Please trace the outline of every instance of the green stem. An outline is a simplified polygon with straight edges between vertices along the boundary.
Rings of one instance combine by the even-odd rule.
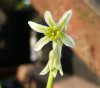
[[[48,80],[46,88],[52,88],[53,84],[53,80],[54,80],[52,72],[50,71]]]

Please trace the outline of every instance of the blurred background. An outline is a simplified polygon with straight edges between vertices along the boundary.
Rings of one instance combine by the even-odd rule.
[[[45,88],[48,76],[49,75],[41,76],[39,74],[40,72],[46,64],[48,60],[48,54],[51,49],[51,42],[43,47],[43,49],[37,52],[36,53],[33,49],[35,44],[40,38],[44,36],[43,34],[37,33],[30,28],[28,24],[29,19],[30,20],[44,25],[47,25],[44,20],[43,15],[46,10],[49,10],[52,14],[55,21],[57,22],[59,19],[63,14],[65,12],[70,9],[72,9],[73,13],[73,15],[70,23],[68,27],[67,33],[72,36],[75,41],[76,45],[76,49],[70,49],[69,47],[63,46],[62,54],[62,58],[61,61],[64,73],[64,76],[62,77],[58,74],[56,79],[55,80],[53,88],[100,88],[100,0],[0,0],[0,82],[1,88]]]

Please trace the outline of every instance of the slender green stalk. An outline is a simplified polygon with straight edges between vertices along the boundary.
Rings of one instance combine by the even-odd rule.
[[[52,88],[53,84],[54,77],[53,76],[52,72],[50,70],[48,80],[46,88]]]

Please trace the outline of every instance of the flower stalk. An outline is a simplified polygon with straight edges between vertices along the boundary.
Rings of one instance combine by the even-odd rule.
[[[52,72],[49,72],[49,75],[47,84],[46,88],[52,88],[53,87],[53,83],[54,79]]]

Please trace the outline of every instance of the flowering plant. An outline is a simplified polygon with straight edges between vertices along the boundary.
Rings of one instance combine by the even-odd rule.
[[[36,51],[40,50],[42,47],[50,41],[52,41],[52,48],[54,48],[50,51],[49,56],[49,60],[46,66],[42,71],[40,74],[40,75],[44,75],[48,73],[49,71],[50,73],[48,80],[47,87],[48,88],[52,88],[53,78],[55,78],[57,74],[57,71],[59,71],[62,76],[63,74],[61,63],[60,61],[61,59],[61,53],[63,44],[70,47],[74,48],[75,46],[74,40],[68,35],[66,34],[65,29],[67,28],[72,15],[72,10],[68,10],[70,11],[65,12],[63,16],[61,18],[58,23],[55,23],[50,12],[49,11],[45,11],[44,16],[45,20],[48,25],[49,26],[44,26],[31,21],[28,22],[28,23],[32,29],[36,31],[37,32],[44,33],[45,36],[38,41],[35,46],[34,49]]]

